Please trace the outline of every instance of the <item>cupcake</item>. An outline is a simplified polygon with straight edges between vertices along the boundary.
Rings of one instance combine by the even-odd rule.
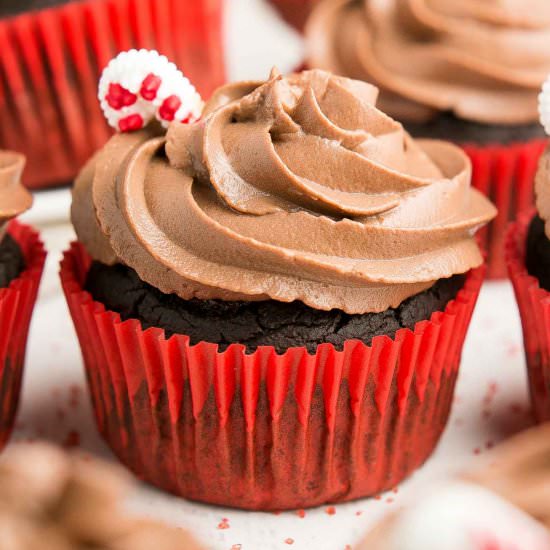
[[[258,510],[292,509],[369,496],[395,485],[427,460],[445,427],[460,361],[461,349],[483,276],[482,256],[473,234],[496,214],[490,202],[470,186],[471,165],[461,148],[441,141],[414,141],[401,126],[376,108],[376,87],[316,70],[283,77],[274,70],[267,81],[234,83],[216,91],[196,124],[172,123],[166,134],[156,126],[114,136],[77,177],[73,194],[72,218],[78,240],[64,256],[60,274],[81,345],[100,432],[121,460],[144,479],[168,491],[199,501]]]
[[[550,321],[548,306],[550,295],[550,144],[541,156],[535,181],[536,208],[527,210],[521,214],[517,222],[509,227],[506,240],[506,261],[518,304],[522,322],[530,392],[536,417],[540,421],[550,420],[550,339],[547,333]],[[550,136],[550,77],[540,93],[540,111],[542,125]]]
[[[30,208],[32,203],[32,196],[21,184],[20,180],[24,165],[24,158],[16,153],[0,150],[0,336],[0,449],[3,448],[12,431],[20,392],[28,331],[45,259],[45,252],[36,232],[13,219]]]
[[[502,251],[505,230],[508,222],[533,202],[533,177],[542,148],[542,133],[537,121],[537,94],[550,68],[550,55],[545,46],[550,39],[550,5],[543,0],[517,1],[491,4],[459,1],[428,2],[424,0],[323,0],[314,11],[307,28],[308,65],[374,83],[381,88],[380,106],[386,112],[402,121],[412,136],[451,140],[463,146],[473,161],[473,185],[487,194],[498,207],[499,215],[484,236],[484,244],[488,252],[488,274],[492,277],[505,277],[506,271]]]
[[[526,431],[501,444],[477,462],[474,468],[459,479],[444,481],[439,480],[435,486],[397,512],[387,516],[354,550],[439,550],[443,539],[447,550],[497,549],[504,548],[519,550],[544,550],[550,548],[550,495],[548,491],[550,472],[548,457],[550,450],[550,426],[546,425]]]
[[[45,443],[36,443],[31,445],[20,444],[11,446],[0,461],[0,538],[10,549],[33,550],[83,550],[93,548],[105,550],[149,550],[156,547],[166,550],[200,550],[199,545],[186,532],[149,520],[133,518],[124,512],[124,501],[131,492],[131,484],[123,473],[111,465],[95,460],[79,458]]]
[[[223,51],[221,34],[222,0],[195,0],[188,2],[169,0],[10,0],[0,2],[0,72],[2,83],[0,98],[0,119],[3,123],[0,132],[0,147],[19,151],[27,157],[27,168],[23,181],[28,187],[36,188],[70,183],[88,158],[107,141],[111,133],[98,107],[94,87],[107,62],[119,51],[134,48],[154,48],[174,59],[192,78],[201,93],[209,94],[224,81]]]

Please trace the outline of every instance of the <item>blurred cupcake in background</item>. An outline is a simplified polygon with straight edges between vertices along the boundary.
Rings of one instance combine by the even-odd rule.
[[[216,504],[262,510],[292,509],[372,495],[394,486],[430,456],[447,422],[464,340],[483,277],[483,258],[473,234],[496,214],[488,199],[470,186],[471,166],[463,150],[446,142],[414,141],[399,124],[376,108],[376,87],[318,70],[283,77],[275,70],[266,81],[234,83],[215,92],[195,124],[172,123],[166,133],[155,123],[140,131],[116,134],[89,162],[78,177],[73,192],[72,219],[78,238],[62,261],[61,278],[82,349],[99,430],[119,458],[142,478],[180,496]]]
[[[84,163],[109,137],[111,133],[98,107],[95,88],[99,76],[110,59],[119,51],[134,48],[154,48],[173,59],[191,77],[202,94],[207,96],[224,81],[222,30],[222,0],[195,0],[188,2],[177,0],[85,0],[81,1],[43,0],[10,0],[0,3],[0,95],[0,147],[24,153],[28,161],[23,183],[34,188],[70,183]]]
[[[46,255],[37,233],[29,227],[14,219],[32,206],[32,195],[21,185],[21,176],[25,162],[24,157],[16,153],[0,150],[0,449],[3,448],[12,431],[18,404],[23,372],[28,331]]]
[[[536,209],[529,209],[522,213],[517,221],[509,227],[506,242],[506,258],[508,269],[514,288],[521,316],[530,390],[536,416],[541,421],[550,421],[550,144],[542,154],[535,180]],[[550,77],[543,88],[540,98],[540,109],[542,125],[550,136]]]
[[[0,537],[3,549],[32,550],[83,550],[93,548],[104,550],[150,550],[156,547],[163,550],[200,550],[201,546],[185,531],[173,528],[158,522],[132,517],[125,509],[133,488],[130,479],[118,468],[95,459],[85,458],[70,454],[46,443],[12,445],[0,459]]]
[[[423,487],[422,493],[396,513],[389,514],[354,550],[441,550],[441,541],[445,541],[445,550],[494,550],[498,549],[531,550],[547,550],[550,546],[550,493],[547,488],[550,481],[550,424],[524,432],[511,438],[477,460],[470,470],[457,479],[446,481],[440,480],[432,487]]]
[[[464,146],[473,161],[473,185],[488,195],[499,209],[499,215],[485,234],[490,277],[504,277],[506,271],[502,253],[505,230],[508,222],[533,202],[533,177],[543,145],[543,134],[537,122],[537,94],[550,68],[550,4],[544,0],[516,0],[505,4],[457,0],[430,2],[425,0],[324,0],[314,10],[307,28],[307,65],[374,83],[381,88],[380,108],[401,121],[414,136],[451,140]]]

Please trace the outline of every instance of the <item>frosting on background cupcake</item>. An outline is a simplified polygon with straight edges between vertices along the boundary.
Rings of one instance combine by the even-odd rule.
[[[325,0],[316,9],[309,23],[307,32],[310,65],[348,76],[374,82],[382,89],[381,108],[399,119],[421,122],[434,118],[438,113],[448,111],[465,120],[489,124],[521,124],[537,122],[537,95],[543,80],[550,70],[550,4],[545,0],[522,0],[481,2],[472,0]]]
[[[25,159],[23,155],[13,152],[4,150],[0,150],[0,240],[4,235],[7,227],[7,223],[12,219],[28,210],[32,205],[33,199],[31,194],[22,186],[21,177],[25,163]]]

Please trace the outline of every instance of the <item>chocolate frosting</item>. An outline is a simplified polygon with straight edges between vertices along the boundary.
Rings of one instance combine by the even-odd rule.
[[[0,150],[0,240],[4,235],[9,221],[29,209],[32,205],[33,200],[31,195],[23,186],[21,182],[21,177],[25,163],[25,159],[23,155],[13,152],[4,150]]]
[[[488,200],[470,187],[471,165],[461,149],[441,141],[414,141],[397,123],[375,108],[377,89],[369,84],[337,77],[321,71],[310,71],[284,78],[275,72],[267,82],[245,82],[222,87],[206,106],[203,119],[194,125],[172,124],[166,137],[154,129],[115,136],[86,166],[75,184],[72,217],[79,238],[94,259],[109,264],[121,262],[136,270],[141,279],[167,293],[175,293],[183,298],[300,301],[320,310],[340,309],[348,313],[379,312],[398,305],[405,299],[430,287],[436,280],[467,271],[483,262],[473,233],[496,214]]]
[[[545,231],[546,235],[550,240],[550,145],[548,145],[540,159],[535,181],[536,206],[540,216],[545,223]]]
[[[542,0],[323,0],[314,11],[307,28],[309,65],[375,83],[382,89],[381,106],[385,111],[405,121],[420,122],[428,120],[443,111],[451,111],[459,118],[487,124],[514,124],[533,123],[537,121],[537,94],[550,69],[550,2]]]

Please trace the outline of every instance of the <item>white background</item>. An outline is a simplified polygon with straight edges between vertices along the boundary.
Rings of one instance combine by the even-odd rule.
[[[302,514],[291,512],[278,515],[245,512],[204,506],[167,496],[143,485],[131,503],[142,513],[160,517],[171,523],[191,529],[208,548],[224,550],[297,549],[342,550],[353,544],[380,517],[411,499],[421,499],[432,483],[464,468],[495,443],[529,424],[524,361],[519,321],[510,285],[506,283],[491,283],[485,285],[468,337],[456,400],[448,428],[436,453],[422,469],[394,493],[385,494],[380,499],[309,510]],[[73,236],[67,217],[69,193],[65,190],[37,194],[34,211],[24,217],[41,228],[50,253],[30,336],[22,404],[13,441],[43,438],[62,443],[79,438],[80,451],[115,460],[96,433],[85,388],[81,356],[56,273],[60,254]],[[229,76],[233,79],[266,77],[273,64],[285,72],[300,63],[302,46],[299,38],[277,20],[273,12],[258,0],[227,0],[229,10],[226,20]]]

